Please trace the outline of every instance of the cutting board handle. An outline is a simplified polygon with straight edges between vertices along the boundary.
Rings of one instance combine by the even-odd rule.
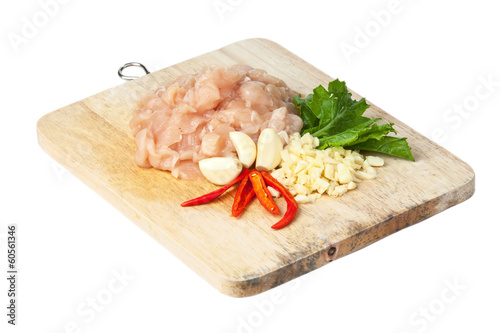
[[[140,76],[123,75],[123,70],[129,67],[138,67],[142,69],[145,73],[146,75],[151,73],[149,71],[143,64],[142,64],[138,62],[131,62],[124,64],[118,71],[118,76],[124,80],[133,80],[139,78]]]

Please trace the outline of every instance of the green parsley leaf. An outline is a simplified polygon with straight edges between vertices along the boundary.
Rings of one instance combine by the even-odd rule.
[[[387,135],[391,133],[397,134],[393,127],[393,123],[377,125],[380,118],[373,119],[362,116],[369,107],[364,98],[358,101],[352,99],[352,95],[348,90],[345,82],[337,79],[328,84],[328,90],[320,85],[314,89],[313,93],[304,98],[298,95],[294,97],[294,104],[299,111],[303,122],[302,135],[309,133],[313,136],[318,138],[320,143],[318,149],[342,146],[348,149],[375,151],[415,161],[406,139]]]

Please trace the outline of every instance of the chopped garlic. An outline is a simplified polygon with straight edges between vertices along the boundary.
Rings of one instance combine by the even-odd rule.
[[[281,196],[280,192],[273,188],[274,187],[268,186],[267,187],[272,197],[277,198]]]
[[[381,157],[371,156],[367,156],[366,159],[367,164],[368,164],[371,166],[382,166],[384,165],[384,161]]]
[[[384,161],[381,157],[373,156],[367,156],[366,158],[357,151],[347,150],[342,147],[330,147],[324,150],[315,149],[319,144],[319,140],[310,134],[302,136],[298,133],[294,133],[288,138],[289,142],[281,153],[281,163],[271,174],[290,191],[298,203],[308,203],[313,202],[324,194],[336,197],[340,196],[357,187],[356,183],[362,180],[375,178],[377,171],[372,167],[384,166]]]

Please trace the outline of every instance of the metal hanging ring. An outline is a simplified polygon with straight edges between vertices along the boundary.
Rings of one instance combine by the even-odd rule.
[[[124,75],[123,72],[124,69],[130,67],[139,67],[143,69],[146,75],[150,73],[146,67],[142,64],[138,62],[132,62],[124,64],[118,71],[118,74],[121,79],[126,80],[131,80],[139,78],[141,76],[134,76]]]

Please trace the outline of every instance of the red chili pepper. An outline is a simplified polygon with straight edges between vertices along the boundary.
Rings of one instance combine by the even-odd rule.
[[[231,182],[228,184],[214,191],[204,195],[197,198],[192,199],[182,203],[181,206],[183,207],[203,204],[207,203],[215,199],[221,195],[227,190],[233,186],[238,182],[248,175],[250,171],[249,169],[244,169],[240,175]]]
[[[255,197],[255,192],[253,188],[252,184],[247,175],[241,181],[235,196],[232,208],[232,217],[238,217],[251,200]]]
[[[267,184],[281,193],[285,199],[287,203],[287,210],[284,215],[282,219],[272,226],[273,229],[279,229],[287,225],[292,221],[296,214],[298,209],[298,205],[296,201],[289,191],[278,181],[273,177],[266,171],[261,171],[261,174]]]
[[[256,195],[261,204],[270,212],[274,214],[279,214],[280,212],[278,207],[274,201],[260,172],[256,170],[254,170],[249,173],[249,178],[253,186]]]

